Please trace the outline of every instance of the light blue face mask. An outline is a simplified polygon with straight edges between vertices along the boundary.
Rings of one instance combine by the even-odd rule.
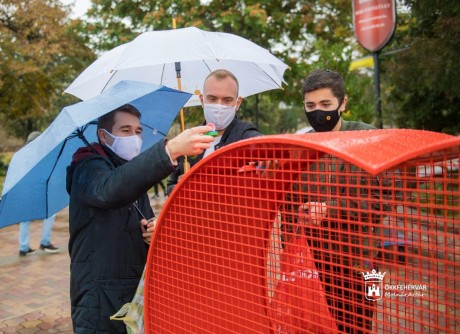
[[[135,157],[139,155],[142,144],[142,140],[139,135],[126,136],[128,137],[115,136],[110,133],[104,129],[103,129],[110,137],[114,139],[114,140],[111,146],[108,143],[104,144],[108,147],[116,154],[120,157],[128,161]]]

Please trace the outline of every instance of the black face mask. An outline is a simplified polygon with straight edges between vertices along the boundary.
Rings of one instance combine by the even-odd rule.
[[[305,111],[307,118],[310,124],[316,132],[327,132],[332,130],[337,124],[340,118],[339,113],[339,109],[343,103],[340,101],[338,108],[332,111],[328,111],[317,109],[309,112]]]

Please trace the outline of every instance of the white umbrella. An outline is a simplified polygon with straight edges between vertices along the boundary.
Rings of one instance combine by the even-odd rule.
[[[232,34],[217,32],[204,31],[194,27],[178,29],[144,32],[132,41],[119,46],[104,54],[85,70],[65,91],[84,100],[95,96],[122,80],[133,80],[158,84],[185,91],[193,94],[185,106],[192,106],[200,104],[198,96],[201,92],[205,77],[212,71],[216,69],[226,69],[232,72],[238,79],[240,86],[240,95],[244,97],[274,89],[281,88],[284,72],[288,66],[273,55],[267,50],[248,40]],[[181,87],[178,86],[178,74],[180,77]],[[178,63],[180,67],[179,74],[176,67]]]

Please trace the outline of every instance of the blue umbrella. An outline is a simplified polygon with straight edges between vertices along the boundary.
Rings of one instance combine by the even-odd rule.
[[[88,142],[97,142],[96,122],[99,117],[125,104],[132,104],[142,113],[141,122],[143,129],[142,137],[144,150],[165,136],[179,111],[188,100],[191,94],[154,84],[131,81],[121,81],[110,89],[91,99],[64,108],[46,130],[37,138],[14,154],[7,173],[0,202],[0,228],[24,221],[40,219],[48,217],[62,209],[68,205],[69,199],[65,186],[66,182],[66,167],[70,164],[73,153],[80,147],[85,146],[84,139]]]

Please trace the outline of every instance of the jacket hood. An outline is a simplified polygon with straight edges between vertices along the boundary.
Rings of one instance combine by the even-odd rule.
[[[109,158],[108,154],[100,144],[96,143],[93,143],[89,146],[81,147],[73,154],[71,164],[67,167],[66,184],[66,190],[70,196],[71,191],[71,187],[73,175],[74,170],[79,163],[85,159],[92,156],[101,156],[105,158]]]
[[[87,157],[95,155],[100,155],[104,157],[108,158],[108,156],[101,145],[97,143],[92,143],[89,147],[87,146],[79,148],[73,155],[72,158],[71,166],[81,161]]]

